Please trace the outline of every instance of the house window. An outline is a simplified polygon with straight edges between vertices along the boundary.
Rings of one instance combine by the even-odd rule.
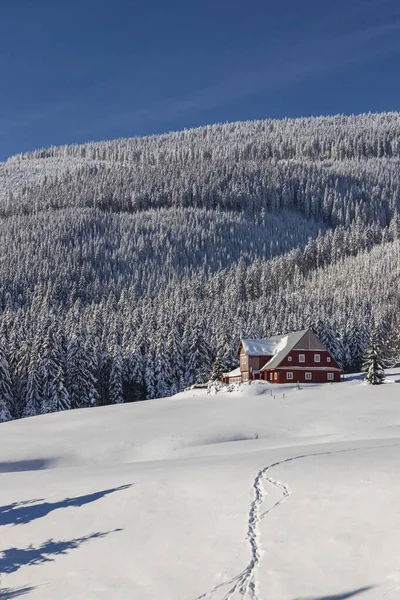
[[[272,382],[273,378],[273,374],[271,371],[270,375],[270,379]]]
[[[320,354],[314,354],[314,362],[316,363],[320,363]]]
[[[242,363],[246,363],[246,355],[242,355],[241,357],[241,361]]]
[[[286,372],[286,379],[289,380],[293,380],[293,372]]]
[[[299,361],[300,363],[304,363],[305,361],[305,355],[303,354],[299,354]]]
[[[326,357],[328,358],[326,359],[329,364],[331,362],[331,358],[330,357]]]
[[[243,372],[242,377],[243,377],[243,381],[248,381],[248,372]]]
[[[327,377],[328,381],[334,381],[334,373],[327,373]]]
[[[292,360],[292,356],[288,356],[287,359],[290,363]]]
[[[312,373],[308,372],[306,372],[305,375],[305,380],[312,380]]]
[[[277,380],[278,377],[278,373],[276,371],[274,374],[274,380]]]

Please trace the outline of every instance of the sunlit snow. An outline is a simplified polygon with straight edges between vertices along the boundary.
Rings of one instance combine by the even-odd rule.
[[[274,386],[262,381],[239,386],[235,391],[209,396],[204,389],[188,391],[167,399],[46,415],[0,425],[0,599],[24,597],[34,600],[109,600],[229,600],[315,600],[343,598],[393,600],[400,597],[400,369],[392,369],[384,386],[368,386],[352,376],[345,383],[303,386]]]

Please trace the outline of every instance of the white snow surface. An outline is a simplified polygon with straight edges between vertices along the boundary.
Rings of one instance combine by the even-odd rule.
[[[241,339],[243,347],[247,355],[252,356],[270,356],[274,355],[283,350],[287,343],[288,337],[286,335],[274,338],[266,339]]]
[[[399,599],[400,591],[400,369],[392,369],[383,386],[367,386],[354,376],[343,383],[304,386],[272,385],[262,381],[239,386],[237,391],[207,397],[206,390],[191,390],[166,399],[46,415],[0,425],[0,599],[59,600],[280,600]]]

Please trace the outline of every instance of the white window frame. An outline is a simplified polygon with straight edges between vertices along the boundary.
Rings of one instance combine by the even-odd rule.
[[[327,373],[327,380],[330,381],[334,381],[334,373]]]
[[[249,380],[249,373],[247,372],[243,372],[242,376],[243,378],[243,382],[245,382]]]
[[[277,380],[278,376],[278,373],[276,372],[274,372],[274,380]]]
[[[293,380],[293,372],[291,372],[287,371],[286,374],[286,379],[289,380]]]
[[[312,379],[312,373],[310,372],[306,372],[305,375],[305,380],[307,381],[311,381]]]
[[[292,356],[288,356],[287,359],[289,362],[292,362]]]
[[[299,354],[299,363],[305,363],[305,354]]]
[[[274,373],[270,372],[270,381],[273,381],[273,374]]]
[[[331,358],[328,356],[326,360],[327,360],[328,364],[329,363],[331,362]]]
[[[314,362],[316,363],[320,363],[321,361],[321,355],[319,354],[314,354]]]

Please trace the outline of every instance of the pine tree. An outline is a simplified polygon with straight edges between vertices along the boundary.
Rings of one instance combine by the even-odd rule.
[[[110,374],[109,387],[109,402],[112,404],[120,404],[124,402],[123,393],[123,363],[121,351],[121,347],[117,347],[117,349],[112,361]]]
[[[42,407],[43,400],[41,371],[39,366],[38,357],[38,338],[36,337],[34,341],[31,357],[28,367],[27,384],[25,406],[23,416],[28,417],[38,415],[43,412]]]
[[[81,338],[76,335],[74,335],[68,344],[67,353],[67,388],[70,398],[71,404],[71,408],[79,408],[93,406],[97,404],[98,398],[98,393],[96,389],[96,381],[93,364],[88,353],[88,349],[84,344]]]
[[[60,403],[63,404],[59,397],[59,388],[63,386],[63,365],[62,350],[59,342],[60,338],[57,335],[55,326],[52,322],[48,327],[42,349],[41,370],[41,376],[43,385],[42,390],[42,413],[54,412],[59,409]]]
[[[13,403],[11,387],[11,381],[8,364],[2,347],[0,345],[0,422],[8,421],[12,419],[11,408]]]
[[[154,399],[156,395],[155,367],[155,362],[153,353],[149,352],[145,358],[145,369],[144,380],[146,391],[146,395],[147,399]]]
[[[49,405],[49,412],[55,412],[68,410],[71,408],[71,404],[68,392],[65,386],[65,380],[63,371],[61,367],[62,366],[58,366],[55,376],[51,382],[50,396],[51,402]]]
[[[364,356],[363,368],[363,372],[365,376],[365,380],[368,384],[375,385],[384,383],[385,375],[381,353],[378,346],[373,338]]]

